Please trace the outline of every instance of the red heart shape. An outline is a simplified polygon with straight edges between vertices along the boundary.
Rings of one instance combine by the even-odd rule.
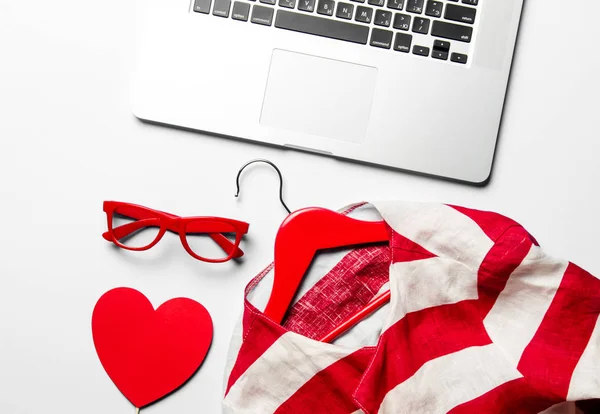
[[[200,304],[190,299],[180,298],[169,300],[155,310],[150,302],[142,293],[130,288],[118,288],[105,293],[98,301],[93,311],[92,322],[93,339],[98,356],[106,372],[117,387],[134,406],[141,408],[165,396],[183,385],[197,370],[203,361],[211,344],[213,331],[212,320],[207,310]]]

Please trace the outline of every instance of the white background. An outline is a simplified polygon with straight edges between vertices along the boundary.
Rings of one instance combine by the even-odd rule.
[[[130,110],[130,89],[134,60],[135,3],[121,0],[0,0],[0,414],[66,413],[132,414],[134,409],[115,388],[100,365],[93,346],[90,323],[93,306],[104,292],[116,286],[132,286],[147,295],[156,306],[172,297],[187,296],[204,304],[214,317],[215,337],[209,356],[197,375],[179,392],[141,412],[146,413],[219,413],[223,368],[230,334],[242,307],[242,287],[271,260],[276,229],[286,215],[277,200],[277,178],[267,167],[256,167],[243,178],[242,198],[234,199],[236,170],[245,162],[258,156],[270,159],[279,165],[286,177],[286,200],[292,209],[313,205],[336,208],[355,201],[388,198],[445,202],[501,212],[524,224],[546,249],[600,275],[599,218],[600,90],[600,2],[585,0],[527,0],[493,175],[488,187],[477,188],[309,155],[144,124],[133,117]],[[221,215],[251,222],[250,234],[242,244],[247,256],[242,264],[211,265],[194,260],[186,254],[176,237],[169,235],[150,253],[120,252],[100,237],[106,226],[101,201],[108,199],[133,202],[182,215]]]

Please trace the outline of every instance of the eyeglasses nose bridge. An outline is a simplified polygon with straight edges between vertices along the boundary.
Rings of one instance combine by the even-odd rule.
[[[163,218],[163,224],[166,228],[167,229],[175,232],[180,233],[185,230],[184,229],[184,225],[185,225],[181,218],[182,217],[167,217]]]

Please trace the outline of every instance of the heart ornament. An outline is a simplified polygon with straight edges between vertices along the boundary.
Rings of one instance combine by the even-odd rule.
[[[92,328],[94,344],[101,363],[111,380],[127,399],[138,409],[148,405],[171,393],[185,383],[198,369],[204,360],[212,342],[213,330],[212,320],[207,310],[199,303],[187,298],[178,298],[167,301],[155,310],[150,302],[142,293],[130,288],[116,288],[104,294],[98,301],[94,309],[92,319]]]

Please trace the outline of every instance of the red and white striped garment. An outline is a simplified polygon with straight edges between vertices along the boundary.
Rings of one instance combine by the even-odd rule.
[[[572,263],[545,255],[535,240],[521,225],[499,214],[446,205],[394,202],[366,205],[390,226],[391,245],[355,249],[336,258],[336,264],[320,269],[324,272],[301,291],[282,327],[267,318],[249,298],[260,289],[268,295],[272,278],[271,266],[252,281],[246,289],[245,306],[238,338],[234,335],[231,363],[226,372],[224,411],[230,413],[325,413],[330,414],[373,413],[575,413],[573,401],[600,398],[600,280]],[[392,301],[335,342],[327,345],[316,340],[389,287]]]

